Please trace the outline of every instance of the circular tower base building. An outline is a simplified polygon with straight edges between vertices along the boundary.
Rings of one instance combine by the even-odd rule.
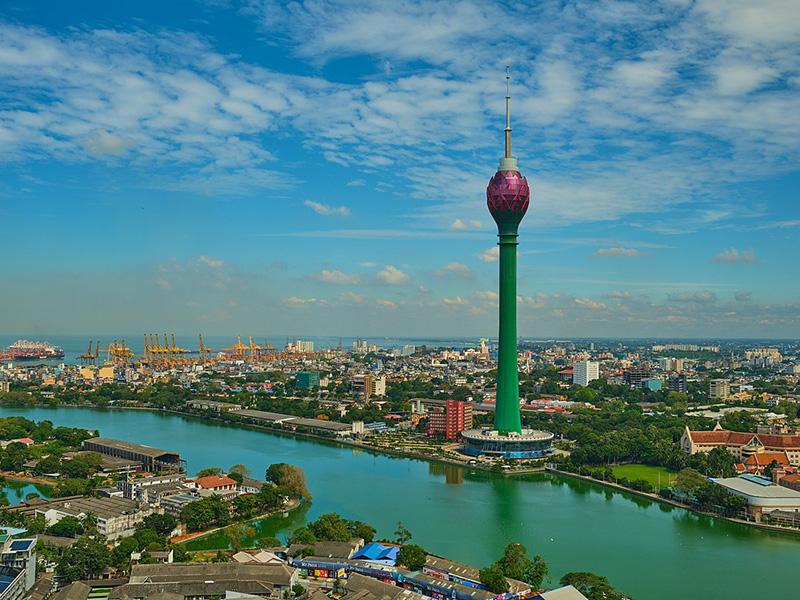
[[[472,456],[485,456],[489,457],[519,459],[543,458],[553,453],[552,445],[554,434],[544,431],[525,429],[518,433],[501,434],[498,430],[486,429],[480,429],[466,430],[462,432],[464,443],[462,453]]]

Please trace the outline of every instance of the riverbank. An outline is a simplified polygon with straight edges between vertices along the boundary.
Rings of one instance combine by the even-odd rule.
[[[184,543],[200,539],[224,530],[232,524],[239,523],[251,523],[281,515],[287,516],[293,511],[301,506],[302,501],[296,498],[291,500],[288,504],[280,510],[270,513],[258,515],[246,520],[230,523],[226,526],[216,527],[205,531],[189,533],[174,537],[169,540],[172,543]]]
[[[784,533],[794,537],[800,536],[800,528],[795,529],[729,517],[697,509],[688,505],[650,493],[632,489],[609,481],[595,479],[593,477],[556,469],[548,466],[544,470],[563,476],[571,477],[642,497],[663,504],[688,511],[695,514],[724,520],[729,522],[775,532]]]

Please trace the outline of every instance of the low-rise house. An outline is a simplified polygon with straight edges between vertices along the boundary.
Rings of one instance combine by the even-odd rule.
[[[271,485],[266,482],[257,480],[247,477],[243,477],[242,482],[239,486],[239,489],[242,494],[254,494],[259,493],[262,488],[266,485]]]
[[[111,540],[133,534],[136,526],[147,516],[159,512],[154,506],[123,498],[75,498],[60,502],[48,502],[35,510],[35,515],[44,515],[49,527],[67,516],[82,518],[89,514],[93,514],[97,521],[97,529],[100,534]]]

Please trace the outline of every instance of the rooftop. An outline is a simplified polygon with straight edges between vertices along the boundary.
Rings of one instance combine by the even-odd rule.
[[[140,454],[154,458],[158,458],[164,455],[180,455],[176,452],[169,451],[148,446],[119,440],[99,437],[86,440],[83,444],[93,444],[124,451]]]

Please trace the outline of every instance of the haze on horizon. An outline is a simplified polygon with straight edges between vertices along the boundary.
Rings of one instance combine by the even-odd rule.
[[[800,338],[800,285],[793,269],[798,249],[800,169],[800,3],[792,0],[702,0],[542,2],[532,6],[466,0],[453,2],[209,0],[123,3],[8,0],[0,9],[0,216],[6,253],[0,265],[0,332],[61,334],[132,331],[390,336],[418,337],[477,336],[497,331],[496,229],[486,208],[485,189],[502,153],[505,64],[512,65],[513,152],[532,187],[531,207],[520,231],[518,327],[520,337]]]

